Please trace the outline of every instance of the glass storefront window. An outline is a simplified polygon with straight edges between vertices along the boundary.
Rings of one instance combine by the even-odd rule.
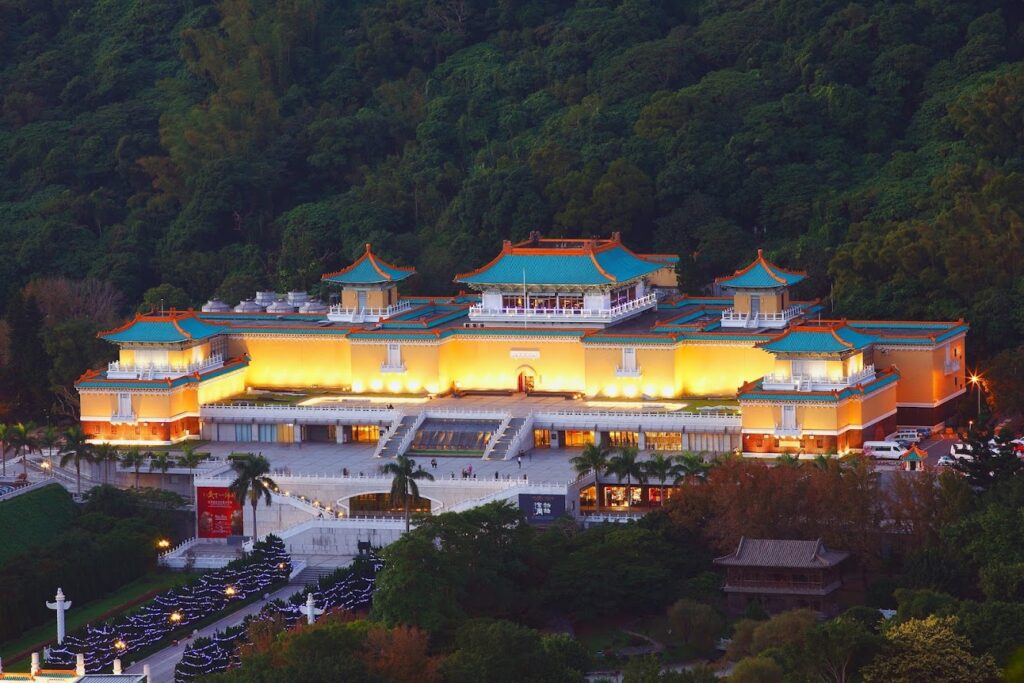
[[[582,447],[594,443],[594,439],[593,432],[589,431],[584,431],[566,430],[564,444],[565,447]]]
[[[647,432],[645,438],[646,448],[651,450],[662,451],[678,451],[682,450],[682,436],[680,432]]]
[[[631,431],[608,431],[608,444],[614,447],[631,446],[636,447],[638,444],[638,433]]]
[[[380,435],[380,427],[377,425],[352,425],[352,441],[359,443],[375,443],[379,441]]]
[[[550,430],[544,429],[534,429],[534,447],[537,448],[550,447],[551,443],[551,434]]]

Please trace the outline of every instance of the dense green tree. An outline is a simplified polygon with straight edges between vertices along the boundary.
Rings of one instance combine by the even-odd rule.
[[[456,650],[444,660],[442,667],[445,680],[455,683],[474,683],[480,681],[491,681],[495,683],[517,683],[521,681],[564,683],[583,680],[583,670],[588,660],[582,647],[574,641],[567,641],[558,636],[542,636],[537,632],[511,622],[487,619],[473,619],[465,622],[455,635]]]

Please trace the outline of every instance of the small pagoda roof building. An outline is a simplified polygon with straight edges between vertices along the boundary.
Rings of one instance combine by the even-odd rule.
[[[919,448],[916,444],[912,444],[911,447],[902,453],[899,458],[899,462],[904,469],[908,471],[917,471],[922,469],[928,457],[928,453]]]
[[[141,344],[188,344],[205,340],[222,333],[223,328],[199,320],[192,312],[180,312],[172,311],[166,314],[139,314],[132,320],[112,330],[99,333],[99,337],[108,341],[124,345]]]
[[[775,354],[785,354],[842,355],[866,349],[875,341],[873,336],[860,332],[844,324],[823,326],[807,325],[790,328],[770,341],[757,344],[760,348]]]
[[[396,266],[385,261],[372,252],[372,244],[366,243],[364,253],[353,263],[344,269],[321,276],[323,281],[341,285],[382,285],[399,282],[416,273],[415,268]]]
[[[792,609],[809,608],[828,616],[836,615],[840,610],[836,594],[844,584],[843,570],[849,565],[850,552],[828,549],[821,539],[813,540],[748,539],[742,536],[734,553],[714,559],[715,565],[725,568],[726,574],[723,590],[726,594],[728,612],[741,615],[753,601],[759,602],[766,611],[775,613]]]
[[[609,239],[547,239],[534,236],[529,240],[515,244],[505,241],[501,252],[491,262],[476,270],[457,275],[454,281],[476,287],[497,286],[548,285],[606,286],[634,281],[674,264],[670,257],[658,255],[650,256],[636,254],[621,243],[618,232]]]
[[[371,244],[367,243],[363,254],[353,263],[344,269],[323,275],[322,281],[341,286],[340,302],[328,309],[328,319],[335,322],[363,323],[379,321],[409,310],[411,306],[409,302],[400,300],[397,285],[417,272],[414,268],[397,266],[385,261],[373,253]]]
[[[759,249],[757,253],[757,257],[751,264],[729,276],[716,279],[716,284],[723,288],[738,289],[769,289],[788,288],[806,279],[806,273],[782,269],[766,260],[763,255],[763,251]]]

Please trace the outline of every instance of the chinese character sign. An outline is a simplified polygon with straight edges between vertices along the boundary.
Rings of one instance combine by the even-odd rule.
[[[535,494],[519,494],[519,508],[525,513],[528,523],[549,523],[554,521],[559,517],[565,514],[566,510],[565,496],[561,495]]]
[[[243,516],[242,507],[227,488],[221,487],[196,487],[197,507],[198,537],[203,538],[225,538],[229,536],[243,534]]]

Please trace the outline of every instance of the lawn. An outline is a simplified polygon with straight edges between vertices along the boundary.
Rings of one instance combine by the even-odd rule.
[[[75,605],[66,612],[66,632],[71,633],[86,624],[101,619],[106,619],[136,606],[146,597],[186,583],[197,577],[199,573],[171,572],[154,572],[132,582],[104,598],[84,605]],[[0,645],[0,655],[5,667],[13,671],[27,671],[31,651],[40,651],[44,645],[56,638],[56,622],[55,617],[52,622],[27,632],[17,639]],[[18,660],[9,660],[13,655],[24,653]]]
[[[17,555],[48,542],[51,538],[69,527],[75,519],[77,513],[75,505],[69,493],[60,485],[54,484],[21,495],[9,500],[0,502],[0,539],[4,539],[0,546],[0,566]]]

